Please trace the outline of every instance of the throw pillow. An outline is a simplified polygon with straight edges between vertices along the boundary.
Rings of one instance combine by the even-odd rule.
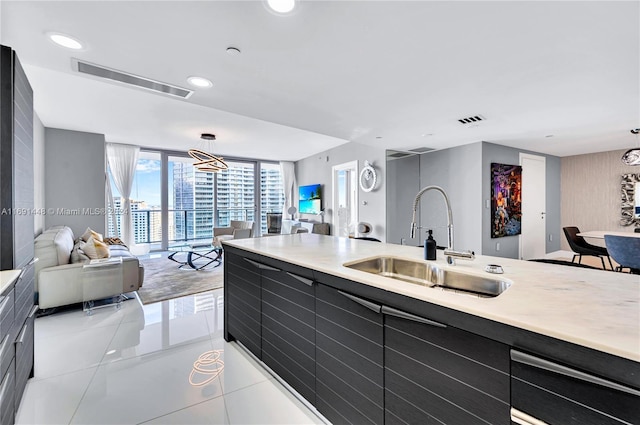
[[[108,246],[103,242],[99,240],[93,238],[93,235],[88,241],[80,245],[80,249],[91,259],[110,258],[110,252]]]
[[[71,263],[80,263],[86,261],[91,259],[84,253],[80,247],[80,245],[86,243],[83,241],[78,241],[74,246],[72,251],[71,254]]]
[[[103,235],[95,231],[88,227],[81,237],[82,241],[88,242],[89,238],[93,237],[94,239],[99,241],[103,241]]]

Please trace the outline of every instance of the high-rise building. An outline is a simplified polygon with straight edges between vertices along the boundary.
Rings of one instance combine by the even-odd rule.
[[[213,226],[222,227],[229,226],[231,220],[246,220],[257,221],[256,212],[256,186],[255,165],[251,163],[230,162],[228,169],[215,174],[198,171],[188,162],[176,161],[171,163],[172,168],[173,202],[168,217],[168,242],[210,239],[213,235]],[[281,212],[284,201],[283,184],[279,164],[261,163],[259,174],[260,209],[261,213],[260,220],[256,225],[256,230],[266,234],[266,213]],[[149,206],[145,200],[131,200],[131,214],[135,239],[136,243],[158,243],[162,240],[161,206]],[[122,210],[123,199],[119,197],[114,199],[113,209],[108,217],[107,232],[108,236],[120,236],[124,214]],[[114,231],[116,222],[119,230],[118,234]]]
[[[217,173],[217,191],[216,198],[217,204],[216,208],[218,213],[217,222],[217,226],[222,227],[229,226],[231,220],[244,220],[255,221],[255,173],[253,164],[229,164],[229,168],[221,172]]]
[[[148,210],[147,205],[145,201],[130,200],[130,213],[132,218],[134,238],[135,243],[147,243],[149,240],[150,230],[149,226],[150,224],[149,215],[145,212],[136,212],[140,210]]]
[[[213,217],[214,197],[214,180],[213,173],[202,172],[195,169],[191,164],[182,162],[173,162],[173,186],[175,215],[173,219],[175,228],[175,239],[192,240],[212,238],[214,223]]]
[[[130,200],[130,213],[132,218],[134,239],[135,243],[146,243],[150,241],[149,237],[151,233],[152,220],[155,220],[154,214],[151,213],[145,201],[134,200]],[[107,235],[121,237],[122,233],[122,227],[123,217],[127,216],[127,212],[123,211],[123,198],[119,197],[114,199],[113,211],[110,212],[107,229]],[[116,234],[114,221],[117,223],[118,233]]]

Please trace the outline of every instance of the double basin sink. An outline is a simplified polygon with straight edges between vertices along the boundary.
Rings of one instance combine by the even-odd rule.
[[[510,287],[511,283],[508,280],[467,274],[442,268],[435,264],[421,261],[417,261],[387,256],[381,256],[347,263],[343,266],[353,269],[423,286],[442,290],[451,291],[483,298],[496,297]]]

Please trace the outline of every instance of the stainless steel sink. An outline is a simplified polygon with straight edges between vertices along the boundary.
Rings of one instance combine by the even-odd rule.
[[[447,269],[443,269],[432,263],[404,259],[386,256],[382,256],[345,263],[345,267],[428,287],[482,297],[496,297],[510,287],[511,283],[505,280],[467,274]]]

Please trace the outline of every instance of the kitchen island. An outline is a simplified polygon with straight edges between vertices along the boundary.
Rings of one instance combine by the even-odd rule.
[[[483,256],[449,266],[440,252],[435,263],[442,269],[487,277],[484,268],[488,263],[501,265],[510,288],[495,298],[482,298],[417,285],[345,267],[345,263],[377,256],[422,260],[423,250],[413,247],[309,234],[296,234],[225,242],[225,339],[239,341],[334,423],[416,423],[430,419],[448,423],[525,423],[529,415],[549,423],[640,423],[640,277],[631,275]]]

